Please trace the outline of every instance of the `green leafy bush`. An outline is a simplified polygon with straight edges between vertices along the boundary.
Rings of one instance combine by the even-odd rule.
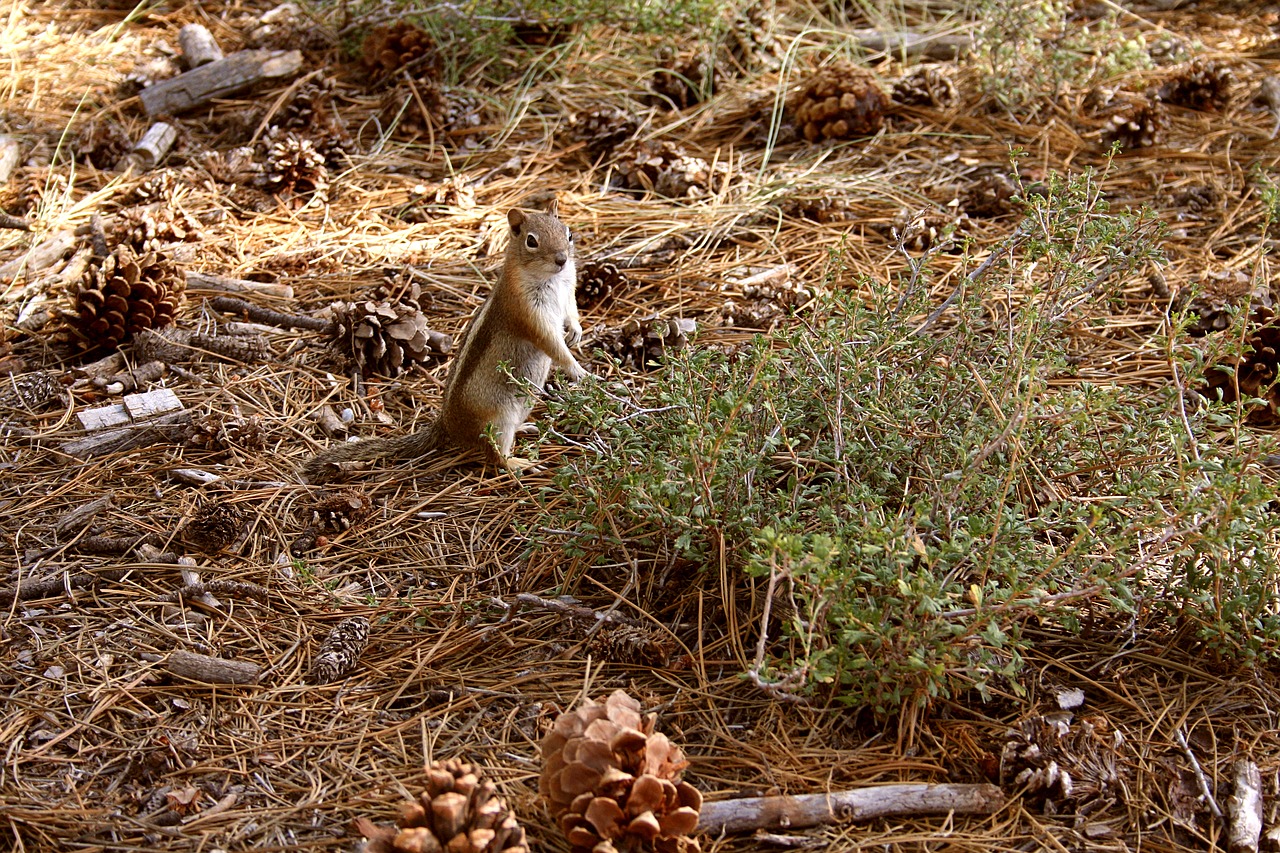
[[[1254,461],[1264,449],[1214,441],[1209,430],[1228,413],[1208,405],[1187,412],[1178,382],[1153,390],[1092,384],[1072,378],[1069,331],[1103,311],[1127,273],[1152,260],[1157,228],[1143,215],[1110,212],[1093,177],[1083,176],[1032,200],[1026,221],[942,315],[921,296],[877,291],[870,301],[839,293],[806,317],[735,352],[697,348],[671,363],[637,400],[596,381],[571,390],[552,408],[559,431],[589,437],[545,497],[545,527],[575,531],[563,546],[571,561],[615,560],[620,539],[632,552],[740,570],[770,583],[786,620],[782,637],[768,637],[749,676],[773,693],[802,696],[829,690],[846,702],[889,713],[1013,675],[1028,641],[1023,627],[1030,618],[1078,628],[1084,619],[1186,628],[1217,654],[1246,657],[1274,654],[1280,630],[1275,613],[1277,514]]]

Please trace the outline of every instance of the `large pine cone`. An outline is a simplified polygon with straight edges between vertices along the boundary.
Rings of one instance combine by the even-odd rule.
[[[103,259],[88,266],[75,295],[74,304],[79,320],[74,331],[90,346],[111,348],[123,343],[141,330],[164,327],[172,322],[185,289],[185,276],[181,269],[162,252],[154,250],[136,253],[130,245],[121,245]]]
[[[414,305],[403,302],[365,301],[353,303],[337,303],[333,308],[336,323],[332,332],[336,347],[345,355],[351,358],[363,375],[377,374],[393,377],[416,364],[425,364],[434,357],[446,355],[451,350],[452,340],[449,336],[429,329],[425,315]]]
[[[877,132],[883,124],[885,111],[891,103],[870,72],[848,62],[838,62],[817,70],[809,75],[794,107],[795,120],[807,141],[840,140],[869,136]]]
[[[356,820],[357,829],[368,839],[363,848],[364,853],[498,853],[529,853],[524,831],[491,781],[481,778],[471,765],[455,760],[435,762],[427,769],[427,788],[416,801],[403,805],[399,829],[377,826],[363,817]]]
[[[542,742],[543,769],[539,787],[553,817],[557,819],[575,852],[622,853],[629,851],[699,851],[698,841],[688,836],[696,829],[702,801],[701,793],[679,778],[687,763],[682,752],[663,734],[655,733],[656,715],[641,716],[639,703],[618,689],[604,703],[588,699],[575,711],[562,714]]]

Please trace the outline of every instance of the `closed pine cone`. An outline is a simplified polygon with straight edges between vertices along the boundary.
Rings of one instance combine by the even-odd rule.
[[[812,72],[808,77],[794,107],[795,122],[808,141],[839,140],[869,136],[877,132],[883,124],[885,110],[891,105],[889,99],[881,89],[870,72],[848,62],[838,62]]]
[[[542,742],[543,769],[538,789],[576,853],[625,853],[629,851],[699,851],[699,843],[688,835],[696,830],[702,801],[699,791],[679,779],[686,764],[683,754],[664,734],[655,733],[656,715],[641,716],[639,703],[619,689],[603,702],[587,700],[575,711],[562,714]]]
[[[363,817],[356,820],[357,829],[368,839],[363,848],[364,853],[432,853],[437,850],[452,853],[529,853],[524,831],[491,781],[482,778],[471,765],[455,760],[434,762],[427,770],[427,787],[417,800],[403,805],[399,828],[379,827]]]

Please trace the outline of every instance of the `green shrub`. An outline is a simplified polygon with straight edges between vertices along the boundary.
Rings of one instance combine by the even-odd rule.
[[[1083,176],[1032,200],[1025,222],[944,315],[934,318],[922,296],[877,290],[869,301],[839,292],[807,316],[737,352],[698,348],[672,361],[636,400],[597,381],[569,390],[552,409],[559,431],[590,437],[546,493],[544,527],[575,531],[562,547],[570,561],[615,561],[619,538],[631,552],[741,570],[773,585],[786,603],[784,637],[769,637],[749,677],[778,696],[831,691],[843,701],[886,713],[992,683],[1016,672],[1028,640],[1022,628],[1030,618],[1078,629],[1083,619],[1185,626],[1216,653],[1233,656],[1273,655],[1280,633],[1275,614],[1277,516],[1254,461],[1263,449],[1216,442],[1209,432],[1227,412],[1207,405],[1186,413],[1177,382],[1152,391],[1073,380],[1069,331],[1103,312],[1127,273],[1152,260],[1157,229],[1144,215],[1110,212],[1092,176]]]

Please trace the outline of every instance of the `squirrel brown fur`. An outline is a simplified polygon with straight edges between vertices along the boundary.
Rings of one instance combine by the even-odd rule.
[[[512,208],[507,217],[511,233],[501,273],[490,294],[469,325],[446,381],[439,417],[426,428],[404,436],[343,444],[315,455],[303,465],[303,475],[312,483],[329,479],[342,468],[339,463],[363,460],[415,458],[446,447],[479,451],[508,471],[519,471],[534,464],[511,455],[515,434],[533,408],[529,388],[542,390],[553,365],[562,368],[571,380],[581,379],[586,373],[567,347],[579,343],[582,333],[575,299],[576,273],[571,232],[559,219],[554,201],[546,214]]]

